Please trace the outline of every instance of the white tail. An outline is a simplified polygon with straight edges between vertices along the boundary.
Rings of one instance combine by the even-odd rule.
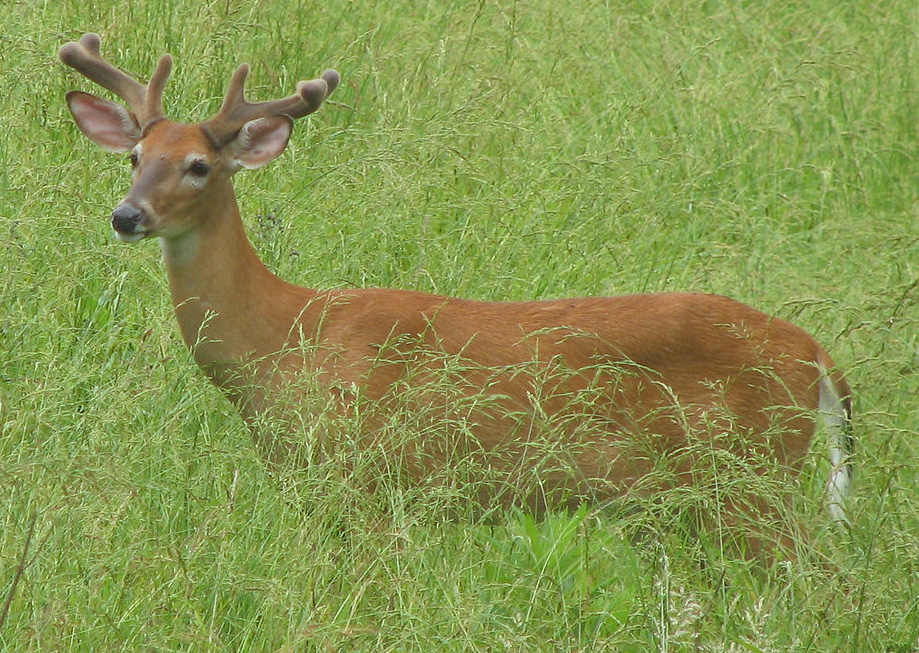
[[[830,371],[821,366],[819,405],[819,412],[828,436],[832,469],[827,485],[827,504],[832,518],[837,524],[850,525],[846,510],[846,500],[851,490],[854,474],[852,459],[854,444],[851,421],[851,403],[850,392],[844,381],[837,377],[834,382]]]
[[[824,350],[801,328],[724,297],[696,294],[657,294],[512,303],[479,302],[397,290],[371,289],[321,291],[289,285],[264,268],[244,232],[230,177],[240,169],[263,166],[285,150],[295,119],[316,110],[338,84],[338,74],[328,70],[320,79],[301,83],[295,96],[252,105],[244,99],[245,65],[234,76],[218,116],[198,125],[178,124],[164,117],[161,97],[172,59],[163,57],[148,86],[132,80],[101,57],[99,37],[90,34],[61,48],[61,59],[84,75],[124,98],[129,108],[79,91],[68,94],[68,103],[78,125],[89,138],[108,150],[131,152],[134,184],[112,215],[112,227],[123,241],[160,237],[175,310],[184,339],[207,376],[227,393],[249,423],[266,457],[275,465],[298,459],[304,432],[282,433],[279,424],[315,424],[314,400],[292,391],[299,377],[317,381],[334,412],[353,414],[358,398],[373,400],[377,412],[360,423],[367,433],[379,429],[389,408],[410,401],[415,414],[444,412],[448,392],[465,402],[460,426],[446,435],[457,440],[445,449],[426,436],[401,447],[412,475],[422,475],[445,464],[449,451],[466,450],[511,487],[528,477],[537,487],[521,493],[481,492],[482,502],[520,501],[537,509],[553,503],[587,499],[604,500],[622,494],[656,471],[657,460],[672,460],[677,481],[692,482],[696,458],[682,454],[701,438],[746,458],[758,470],[765,458],[796,474],[813,437],[817,412],[824,414],[832,433],[834,470],[828,494],[834,518],[845,519],[841,503],[851,479],[848,389]],[[430,383],[450,372],[449,385]],[[552,446],[533,447],[535,438]]]

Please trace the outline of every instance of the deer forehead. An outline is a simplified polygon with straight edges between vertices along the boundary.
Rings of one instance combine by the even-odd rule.
[[[137,153],[149,157],[154,156],[182,162],[197,159],[213,159],[219,154],[205,134],[200,125],[176,123],[166,120],[160,120],[148,127],[136,149]]]

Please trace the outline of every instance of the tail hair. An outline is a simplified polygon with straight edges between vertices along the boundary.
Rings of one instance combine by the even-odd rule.
[[[852,426],[852,408],[851,393],[844,379],[821,365],[821,374],[819,382],[819,414],[829,440],[829,451],[832,468],[827,485],[827,505],[832,520],[839,525],[848,527],[850,523],[846,511],[846,500],[852,489],[854,478],[854,469],[853,458],[855,443]]]

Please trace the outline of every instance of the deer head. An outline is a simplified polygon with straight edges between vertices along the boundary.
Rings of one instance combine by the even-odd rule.
[[[77,90],[67,94],[68,105],[79,128],[96,144],[111,152],[129,152],[133,170],[133,184],[128,194],[112,213],[112,226],[119,239],[130,242],[153,236],[173,238],[185,233],[232,197],[231,176],[241,168],[260,168],[279,155],[289,142],[294,120],[317,110],[339,83],[339,73],[329,69],[318,79],[299,83],[295,94],[279,100],[251,103],[245,99],[244,89],[249,67],[243,63],[232,76],[224,101],[216,116],[199,124],[183,124],[170,121],[164,114],[162,96],[172,65],[170,55],[162,56],[149,82],[143,85],[100,56],[100,36],[90,33],[61,47],[60,56],[63,62],[124,100],[127,107]]]

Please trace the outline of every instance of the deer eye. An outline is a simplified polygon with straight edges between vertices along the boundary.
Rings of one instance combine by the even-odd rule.
[[[138,164],[139,157],[136,151],[132,151],[129,156],[129,160],[132,167],[132,168],[136,168]]]
[[[207,176],[211,169],[211,166],[206,162],[202,160],[195,160],[190,163],[187,171],[194,176],[201,178]]]

